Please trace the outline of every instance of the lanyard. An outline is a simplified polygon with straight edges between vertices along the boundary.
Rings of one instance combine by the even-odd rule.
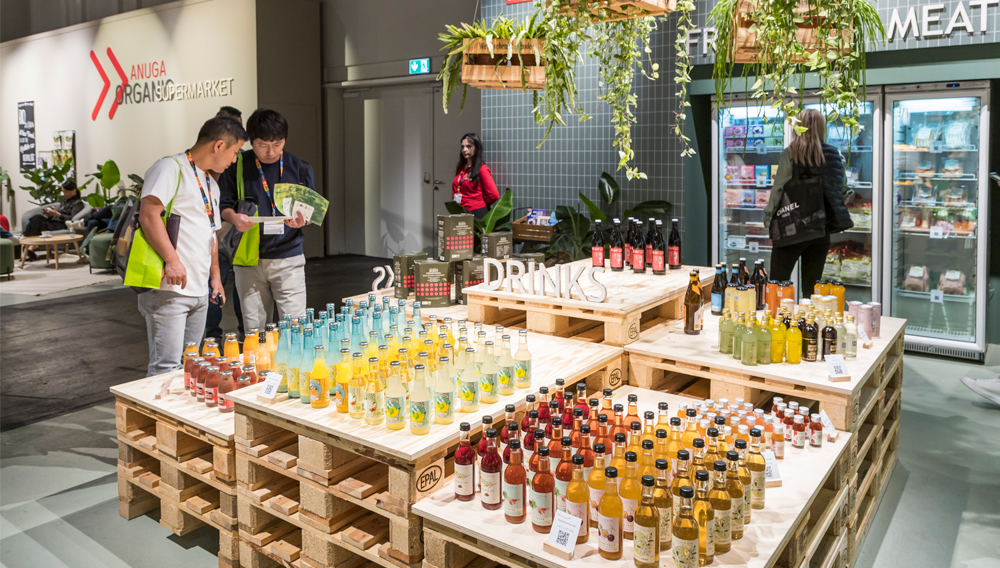
[[[194,175],[199,187],[204,204],[206,213],[208,215],[213,231],[216,226],[214,216],[214,207],[205,191],[200,178],[197,173],[197,168],[189,150],[185,152],[194,173]],[[208,186],[210,191],[209,175],[206,170],[205,175],[205,186]]]
[[[277,214],[274,196],[270,194],[269,186],[265,178],[259,158],[255,157],[255,161],[260,177],[263,188],[265,193],[271,201],[272,209],[272,215],[276,216]],[[279,156],[279,179],[279,184],[283,175],[283,151]]]

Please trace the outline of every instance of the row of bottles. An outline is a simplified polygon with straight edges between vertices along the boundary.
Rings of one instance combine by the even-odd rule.
[[[648,268],[656,275],[666,274],[668,268],[674,270],[681,268],[681,239],[678,226],[678,219],[672,219],[672,227],[668,238],[664,240],[662,221],[649,217],[649,230],[644,236],[642,221],[629,216],[627,222],[626,233],[623,237],[619,218],[615,218],[606,240],[600,219],[596,221],[591,244],[593,266],[603,267],[607,259],[611,271],[623,271],[627,265],[633,272],[644,273]]]
[[[847,358],[856,358],[858,341],[857,330],[853,315],[826,311],[822,314],[812,309],[800,309],[797,318],[781,307],[777,316],[772,318],[767,311],[761,312],[759,321],[755,311],[735,314],[725,309],[719,323],[718,342],[720,353],[729,354],[749,366],[784,363],[796,364],[823,360],[827,355],[842,354]]]

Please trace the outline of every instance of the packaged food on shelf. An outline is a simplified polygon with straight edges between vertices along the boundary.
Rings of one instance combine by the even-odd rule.
[[[839,251],[837,248],[833,248],[828,251],[822,275],[823,280],[839,280],[841,276],[841,256]]]
[[[755,193],[754,207],[760,209],[766,208],[770,195],[770,190],[764,189],[758,189]]]
[[[950,158],[945,160],[944,165],[942,169],[942,175],[949,176],[955,176],[963,174],[963,168],[959,159]]]
[[[966,283],[966,275],[962,272],[958,270],[947,270],[940,275],[937,289],[948,295],[959,295],[963,296],[967,294]]]
[[[913,265],[907,270],[906,275],[903,281],[903,289],[910,291],[925,292],[929,291],[929,272],[926,266]]]
[[[730,208],[737,208],[741,206],[741,204],[743,193],[742,189],[738,188],[727,188],[725,196],[725,207]]]
[[[855,230],[872,230],[872,205],[869,201],[865,203],[856,203],[848,206],[848,211],[854,226]]]

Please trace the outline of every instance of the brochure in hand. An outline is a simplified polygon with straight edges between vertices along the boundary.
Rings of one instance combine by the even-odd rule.
[[[304,217],[315,225],[321,225],[327,211],[329,203],[326,199],[310,188],[301,185],[284,183],[275,184],[275,203],[282,214],[294,219],[300,211]]]

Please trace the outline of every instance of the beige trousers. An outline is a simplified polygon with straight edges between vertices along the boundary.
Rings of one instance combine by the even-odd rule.
[[[305,314],[306,306],[306,289],[304,271],[305,259],[304,254],[292,257],[280,259],[260,259],[257,267],[234,266],[236,282],[244,318],[244,326],[247,331],[253,329],[264,330],[265,324],[280,321],[286,313],[295,318]],[[277,318],[272,318],[272,306],[276,302],[278,311]]]

